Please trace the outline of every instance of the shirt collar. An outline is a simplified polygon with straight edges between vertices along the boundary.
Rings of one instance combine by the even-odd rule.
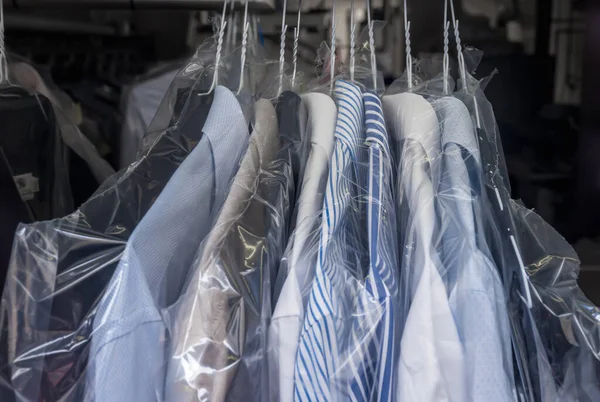
[[[302,99],[307,108],[309,120],[312,130],[310,140],[312,144],[321,146],[325,150],[330,150],[326,153],[330,155],[333,148],[335,124],[337,109],[332,99],[327,95],[320,93],[310,93],[302,95]],[[331,128],[328,136],[327,127]]]
[[[366,141],[369,144],[379,144],[384,152],[389,158],[390,152],[389,143],[382,108],[381,101],[375,92],[368,91],[363,93],[363,99],[365,111]]]
[[[335,138],[340,141],[348,147],[354,158],[356,158],[355,152],[357,147],[364,144],[363,128],[364,118],[364,110],[362,98],[362,91],[357,85],[343,80],[339,80],[335,82],[334,93],[334,97],[338,107],[338,117],[335,134]]]
[[[285,91],[279,97],[276,105],[277,117],[280,124],[279,132],[281,137],[288,137],[287,140],[293,143],[301,141],[301,120],[300,111],[302,104],[302,100],[299,95],[291,91]]]
[[[441,137],[442,149],[448,144],[453,143],[459,145],[467,151],[479,161],[479,152],[478,143],[476,138],[472,120],[468,108],[459,100],[452,97],[445,97],[437,100],[433,103],[434,108],[437,112],[442,130]]]
[[[423,96],[412,93],[401,93],[401,94],[386,96],[382,99],[387,123],[393,128],[392,132],[395,136],[395,141],[412,140],[419,142],[422,146],[426,153],[428,160],[433,167],[439,162],[440,142],[439,122],[435,112],[432,106]],[[432,168],[434,174],[438,168]],[[434,177],[434,182],[437,181]]]
[[[232,156],[238,160],[242,153],[247,147],[249,134],[248,133],[248,127],[241,107],[234,94],[228,89],[222,86],[217,86],[214,91],[214,99],[206,120],[202,130],[209,140],[213,151],[214,165],[216,178],[217,192],[224,192],[230,180],[220,180],[224,177],[230,177],[231,169],[237,169],[237,164],[231,164]]]

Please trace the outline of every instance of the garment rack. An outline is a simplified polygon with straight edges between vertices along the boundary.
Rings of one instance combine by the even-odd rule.
[[[128,9],[132,10],[139,9],[167,9],[198,10],[222,7],[223,0],[1,0],[6,9],[58,9],[62,8],[77,9]],[[256,11],[272,11],[275,7],[274,0],[249,0],[249,7]]]

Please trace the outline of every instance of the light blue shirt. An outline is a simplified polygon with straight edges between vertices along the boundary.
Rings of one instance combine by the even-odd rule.
[[[111,282],[97,308],[88,364],[86,400],[119,402],[144,401],[162,401],[165,376],[167,343],[166,326],[161,311],[175,302],[179,296],[198,247],[209,231],[219,210],[223,204],[230,184],[248,144],[248,127],[239,104],[232,92],[220,86],[215,89],[213,102],[204,126],[202,139],[177,170],[154,204],[131,235]]]
[[[450,307],[464,348],[466,366],[466,397],[468,401],[502,402],[515,400],[510,329],[505,295],[497,267],[489,258],[485,240],[477,236],[483,232],[478,226],[484,212],[481,207],[482,188],[480,174],[482,170],[480,153],[471,117],[465,105],[457,98],[445,97],[432,102],[441,123],[442,163],[437,202],[442,220],[442,258],[447,271],[444,279],[449,292]]]

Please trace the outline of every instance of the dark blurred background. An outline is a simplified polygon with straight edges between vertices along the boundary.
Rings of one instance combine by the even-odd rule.
[[[600,305],[600,2],[587,0],[454,0],[463,45],[479,48],[485,53],[476,75],[484,78],[497,70],[485,92],[494,105],[511,179],[513,195],[548,221],[577,249],[582,262],[581,285],[590,298]],[[161,64],[183,62],[206,37],[212,35],[211,15],[223,2],[206,0],[4,0],[5,40],[11,60],[26,60],[68,94],[81,109],[81,124],[95,125],[87,131],[102,154],[115,168],[119,168],[120,136],[123,119],[123,96],[130,85]],[[404,72],[403,0],[373,0],[373,18],[387,21],[386,27],[377,33],[378,64],[389,84]],[[440,60],[441,56],[444,0],[408,0],[408,14],[411,24],[412,53],[416,58]],[[314,73],[314,60],[321,41],[329,39],[332,0],[303,0],[299,47],[300,69],[308,76]],[[253,34],[277,59],[281,25],[282,0],[250,0],[251,20],[255,27]],[[336,0],[338,50],[341,60],[348,58],[350,1]],[[298,0],[291,0],[286,4],[288,25],[295,26]],[[243,3],[238,2],[230,20],[233,27],[241,27]],[[365,25],[365,3],[356,1],[356,22]],[[292,34],[289,30],[286,60],[291,60]]]

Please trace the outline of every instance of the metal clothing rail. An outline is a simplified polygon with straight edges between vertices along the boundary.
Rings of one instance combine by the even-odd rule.
[[[138,9],[174,9],[195,10],[210,9],[222,6],[224,0],[1,0],[6,9],[58,9],[62,8],[71,9],[129,9],[133,10]],[[266,11],[275,9],[275,0],[249,0],[249,6],[254,10],[262,10]]]

